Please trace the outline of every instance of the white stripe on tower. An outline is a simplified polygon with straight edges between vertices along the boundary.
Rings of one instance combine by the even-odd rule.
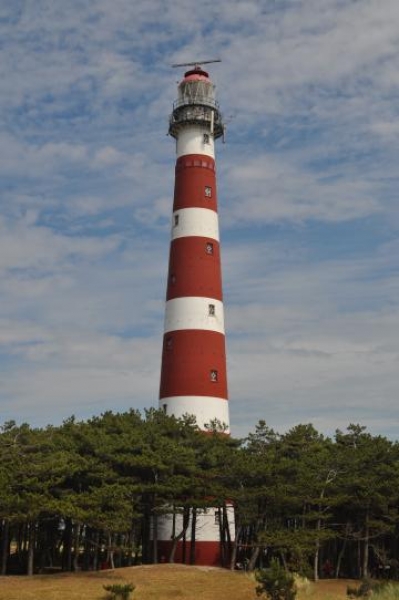
[[[182,297],[169,300],[166,305],[164,328],[165,334],[177,330],[185,330],[190,329],[215,331],[224,334],[224,323],[223,306],[222,302],[213,298],[193,297]]]
[[[209,134],[209,126],[208,124],[196,126],[196,125],[191,124],[185,130],[181,129],[178,133],[176,145],[176,152],[177,158],[185,155],[196,154],[215,159],[214,144],[214,138],[211,134],[205,143],[204,134]]]
[[[166,413],[180,417],[186,414],[195,415],[199,428],[206,430],[206,425],[216,420],[229,427],[224,320],[216,185],[214,140],[223,135],[223,124],[214,95],[214,87],[205,71],[197,66],[186,73],[178,88],[178,97],[171,117],[169,132],[176,140],[176,155],[175,184],[164,330],[160,392],[160,406]],[[205,533],[196,540],[196,564],[220,564],[220,528],[213,508],[209,508],[198,529]],[[168,520],[164,519],[158,526],[158,538],[164,551],[169,548],[171,531]]]
[[[177,238],[195,236],[209,238],[219,241],[218,217],[216,212],[207,208],[195,208],[186,208],[174,211],[172,218],[172,232],[171,236],[173,240]]]

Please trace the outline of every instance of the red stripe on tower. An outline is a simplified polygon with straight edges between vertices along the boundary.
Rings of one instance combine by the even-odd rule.
[[[185,74],[178,87],[178,98],[174,105],[168,133],[176,139],[176,153],[175,184],[166,304],[160,391],[160,406],[166,413],[180,417],[186,414],[194,415],[200,428],[204,430],[206,425],[217,420],[229,427],[225,341],[218,217],[214,142],[223,135],[224,128],[215,95],[214,87],[207,73],[197,64]],[[219,510],[211,507],[198,518],[195,544],[197,564],[215,565],[220,564],[221,549],[219,517]],[[171,541],[171,524],[166,517],[158,526],[159,555],[167,556]]]

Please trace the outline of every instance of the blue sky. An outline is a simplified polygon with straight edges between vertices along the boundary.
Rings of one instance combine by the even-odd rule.
[[[227,124],[227,144],[218,144],[217,157],[232,433],[243,436],[262,418],[279,431],[308,421],[327,435],[356,421],[374,432],[398,438],[397,396],[399,385],[398,169],[399,157],[399,3],[395,0],[280,0],[211,2],[140,0],[5,0],[0,7],[0,423],[10,419],[35,425],[56,424],[73,414],[82,420],[107,410],[121,411],[157,405],[170,217],[173,193],[174,141],[166,135],[168,118],[183,71],[170,68],[173,63],[216,58],[223,60],[209,68]]]

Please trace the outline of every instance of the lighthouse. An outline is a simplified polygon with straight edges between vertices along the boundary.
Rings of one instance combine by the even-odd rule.
[[[192,69],[186,72],[178,87],[178,95],[170,118],[169,133],[176,141],[175,187],[171,228],[171,238],[166,298],[160,392],[160,406],[166,413],[180,417],[185,414],[194,415],[200,428],[214,420],[229,425],[224,320],[215,162],[215,140],[223,136],[224,129],[221,115],[215,97],[214,87],[207,73],[198,64],[194,64]]]
[[[190,67],[179,84],[177,99],[174,103],[169,125],[169,134],[176,140],[176,156],[174,197],[171,224],[171,236],[167,285],[160,390],[160,407],[166,414],[181,417],[186,414],[195,416],[198,427],[205,431],[207,423],[218,422],[225,425],[225,432],[229,432],[229,420],[226,363],[224,318],[216,178],[215,141],[224,135],[224,126],[215,95],[215,88],[203,66],[207,62],[176,65]],[[217,510],[211,507],[196,515],[195,564],[220,565],[220,529]],[[158,526],[158,541],[166,556],[171,537],[171,526],[166,516]],[[232,513],[228,519],[232,526]]]

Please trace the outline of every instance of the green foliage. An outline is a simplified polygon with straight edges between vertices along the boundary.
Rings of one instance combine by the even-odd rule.
[[[309,424],[295,426],[285,434],[274,432],[262,420],[244,441],[223,434],[222,424],[210,423],[207,436],[199,431],[192,417],[178,419],[150,409],[143,416],[135,410],[120,414],[107,412],[84,423],[69,418],[59,427],[33,428],[10,421],[0,427],[0,566],[3,572],[26,571],[28,549],[34,549],[33,568],[98,569],[102,565],[129,566],[135,561],[152,562],[157,546],[151,539],[152,524],[167,514],[176,525],[171,538],[176,544],[183,539],[192,515],[210,507],[218,509],[225,560],[232,554],[232,563],[253,569],[270,555],[279,556],[287,569],[314,579],[325,573],[318,562],[328,560],[338,572],[352,578],[366,577],[369,566],[389,565],[391,578],[398,575],[394,552],[399,528],[399,444],[380,436],[373,436],[358,425],[350,425],[345,432],[336,431],[334,439],[324,437]],[[226,500],[234,506],[237,535],[235,545],[226,524]],[[186,542],[186,561],[190,553],[190,542]],[[173,560],[172,550],[166,560]]]
[[[259,584],[256,588],[256,592],[258,596],[265,594],[268,599],[273,600],[294,600],[297,592],[294,576],[284,569],[284,568],[275,557],[271,562],[270,567],[266,569],[260,570],[256,573],[256,579]]]
[[[106,591],[110,593],[107,594],[107,599],[112,600],[129,600],[130,596],[136,587],[131,583],[128,584],[115,584],[103,586]]]

